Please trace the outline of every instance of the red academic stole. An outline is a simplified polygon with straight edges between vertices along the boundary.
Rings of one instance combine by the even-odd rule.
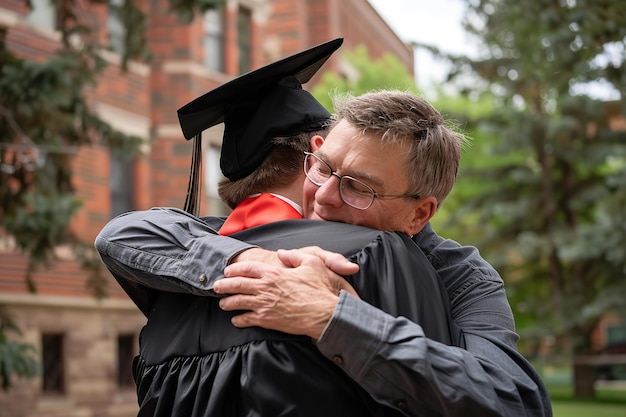
[[[302,215],[292,206],[287,202],[269,193],[262,193],[261,195],[245,199],[232,211],[219,231],[219,235],[229,235],[233,233],[253,227],[276,221],[292,219],[301,219]]]

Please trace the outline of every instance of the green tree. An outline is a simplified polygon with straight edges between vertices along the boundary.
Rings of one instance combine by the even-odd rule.
[[[365,45],[360,45],[351,51],[342,51],[342,57],[350,68],[352,72],[347,76],[341,76],[331,72],[324,72],[320,82],[313,88],[312,93],[328,110],[332,112],[332,94],[350,92],[355,95],[359,95],[368,91],[378,89],[399,89],[417,93],[417,88],[412,76],[395,56],[387,54],[376,60],[371,59]]]
[[[483,180],[471,175],[474,170],[494,166],[499,163],[499,158],[490,154],[490,149],[498,139],[476,128],[480,121],[493,112],[493,103],[489,98],[471,99],[466,96],[450,96],[440,91],[436,99],[432,100],[433,104],[442,114],[445,119],[458,124],[458,128],[462,130],[468,139],[462,153],[460,171],[456,184],[431,221],[434,228],[448,238],[467,243],[479,241],[484,236],[479,211],[474,212],[463,209],[467,200],[483,192],[488,185]],[[462,209],[464,214],[460,220],[458,214]]]
[[[19,328],[8,313],[4,309],[0,307],[0,384],[3,390],[8,390],[11,385],[11,377],[15,375],[26,378],[30,378],[36,375],[38,370],[36,361],[33,357],[35,350],[32,345],[11,340],[6,335],[11,331],[21,337],[21,332]]]
[[[456,224],[477,215],[483,236],[480,246],[483,253],[498,269],[507,281],[507,291],[521,332],[527,341],[539,342],[546,335],[556,335],[560,346],[580,352],[589,351],[590,333],[600,318],[609,311],[624,312],[626,287],[626,109],[624,102],[626,75],[624,64],[626,53],[626,6],[619,0],[557,2],[545,0],[522,2],[510,0],[469,0],[465,26],[479,41],[480,58],[454,57],[450,80],[456,80],[469,97],[490,97],[494,102],[492,114],[477,120],[477,127],[485,137],[493,138],[484,149],[488,164],[471,166],[463,172],[484,185],[477,193],[463,195],[463,203],[454,212]],[[600,99],[592,92],[600,90],[612,96]],[[467,78],[470,72],[479,78]]]

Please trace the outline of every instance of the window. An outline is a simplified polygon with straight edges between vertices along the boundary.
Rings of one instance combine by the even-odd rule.
[[[224,43],[223,36],[223,8],[222,8],[205,11],[203,22],[204,34],[203,42],[204,56],[204,65],[208,68],[217,71],[224,72],[224,52],[223,47]]]
[[[43,334],[42,337],[42,388],[44,393],[62,393],[64,390],[64,369],[63,346],[63,334]]]
[[[129,387],[134,386],[134,380],[132,372],[132,365],[135,354],[135,336],[131,334],[125,335],[118,335],[117,342],[117,350],[118,354],[117,359],[117,367],[118,371],[117,376],[118,387]]]
[[[120,55],[125,52],[125,41],[126,31],[121,19],[121,11],[124,5],[124,0],[109,0],[108,5],[107,28],[107,33],[109,45],[112,50]]]
[[[238,36],[239,58],[239,70],[241,74],[248,72],[251,68],[251,31],[252,15],[250,10],[244,7],[240,7],[238,13]]]
[[[110,180],[111,202],[111,216],[114,217],[120,214],[125,213],[134,209],[134,160],[127,160],[111,155],[110,162]]]
[[[52,0],[31,0],[31,10],[26,20],[34,26],[39,28],[53,30],[57,29],[57,14],[56,7]]]
[[[228,214],[230,210],[220,198],[218,192],[218,185],[223,176],[220,169],[220,149],[216,146],[210,145],[204,157],[205,159],[203,162],[204,180],[209,198],[209,215],[214,216],[224,216]]]
[[[607,345],[623,344],[626,345],[626,325],[608,325],[607,328]]]

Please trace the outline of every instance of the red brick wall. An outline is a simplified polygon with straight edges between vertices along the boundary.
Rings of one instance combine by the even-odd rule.
[[[323,70],[337,70],[340,52],[353,49],[362,44],[366,46],[372,59],[378,59],[386,53],[392,53],[404,64],[410,74],[414,74],[413,50],[396,35],[366,0],[273,0],[272,14],[266,32],[268,36],[280,39],[281,56],[286,56],[311,46],[339,37],[344,37],[344,43],[338,53],[334,54],[325,65]],[[314,85],[322,73],[315,76],[307,87]]]
[[[111,207],[109,183],[109,159],[107,150],[98,146],[92,148],[84,148],[73,158],[73,168],[75,173],[73,181],[76,191],[76,197],[81,199],[83,203],[81,208],[71,223],[72,230],[84,241],[92,243],[104,224],[110,220]]]
[[[44,34],[38,33],[23,27],[15,26],[9,28],[6,40],[6,44],[8,48],[21,58],[32,60],[38,62],[44,62],[50,57],[53,52],[59,48],[59,43],[54,36],[50,36],[48,33]]]
[[[3,0],[0,4],[1,7],[14,12],[19,13],[25,13],[27,9],[27,7],[26,3],[22,0]]]
[[[387,53],[392,53],[409,69],[409,73],[413,75],[413,52],[390,28],[375,11],[368,2],[360,0],[345,0],[336,3],[337,7],[333,12],[339,16],[339,31],[345,38],[345,44],[343,48],[348,49],[352,49],[361,44],[366,45],[371,57],[376,59]]]
[[[32,280],[35,284],[36,294],[69,297],[80,297],[93,299],[94,295],[87,285],[87,275],[76,262],[59,260],[36,270],[32,275]],[[29,291],[26,285],[25,274],[27,267],[27,257],[23,254],[11,252],[0,252],[1,277],[0,282],[0,294],[6,295],[13,294],[27,294]],[[129,299],[113,278],[108,276],[106,283],[107,298],[124,300]]]

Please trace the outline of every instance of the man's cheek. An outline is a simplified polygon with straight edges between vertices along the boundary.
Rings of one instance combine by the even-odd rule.
[[[303,198],[303,213],[305,218],[311,218],[314,214],[314,192],[307,191],[307,190],[306,186],[304,189]]]

